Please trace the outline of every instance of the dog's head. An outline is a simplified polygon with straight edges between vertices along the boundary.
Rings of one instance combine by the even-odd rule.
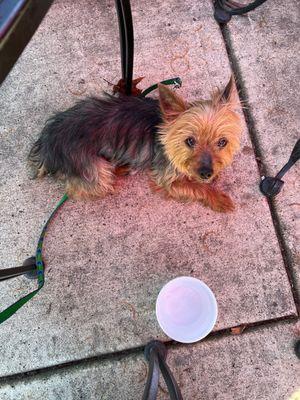
[[[232,77],[224,90],[213,93],[211,100],[196,101],[189,104],[167,87],[159,84],[159,98],[163,121],[160,131],[160,140],[164,147],[165,154],[175,168],[186,176],[208,183],[219,174],[222,169],[231,164],[234,155],[240,147],[241,122],[236,110],[238,106],[238,98]]]

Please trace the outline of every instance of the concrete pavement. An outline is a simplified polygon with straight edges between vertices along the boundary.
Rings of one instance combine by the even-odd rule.
[[[271,209],[257,188],[260,178],[255,152],[260,151],[266,168],[272,173],[284,163],[296,137],[296,108],[289,107],[292,97],[296,103],[295,84],[291,90],[276,90],[283,95],[278,101],[288,110],[289,138],[284,141],[280,133],[285,125],[275,112],[269,123],[267,112],[271,90],[295,79],[295,72],[284,69],[287,79],[270,81],[271,73],[263,75],[264,55],[272,54],[273,68],[279,68],[283,61],[291,65],[293,49],[283,40],[279,50],[270,45],[272,35],[284,35],[270,28],[272,12],[289,22],[290,38],[297,27],[294,18],[282,4],[281,15],[273,4],[261,6],[265,25],[260,22],[253,30],[253,18],[262,18],[259,9],[247,18],[234,18],[226,28],[228,57],[222,33],[213,18],[212,6],[209,1],[198,3],[191,0],[187,2],[132,3],[136,42],[134,76],[146,76],[141,86],[145,87],[160,80],[179,75],[184,83],[181,93],[191,99],[205,96],[217,85],[225,85],[233,69],[249,95],[250,112],[256,124],[254,129],[246,123],[241,150],[233,165],[223,176],[220,185],[228,190],[237,204],[236,212],[229,215],[216,214],[197,204],[186,205],[164,200],[151,192],[144,174],[121,179],[118,195],[90,203],[68,201],[50,227],[45,244],[45,258],[47,263],[46,284],[42,291],[12,318],[0,326],[0,384],[4,399],[75,399],[112,398],[139,399],[145,380],[145,364],[139,351],[125,360],[117,361],[113,353],[138,348],[154,338],[166,340],[155,319],[155,299],[162,285],[175,276],[190,275],[204,280],[216,294],[219,307],[219,317],[215,330],[219,336],[189,347],[179,346],[170,353],[170,367],[175,370],[186,398],[225,399],[286,399],[298,386],[299,363],[293,352],[297,323],[282,323],[283,319],[294,320],[297,315],[297,287],[291,285],[299,279],[297,192],[297,168],[290,174],[283,192]],[[72,104],[80,97],[112,89],[107,81],[115,83],[120,78],[118,31],[113,2],[57,0],[0,90],[1,177],[0,256],[3,266],[15,266],[33,253],[40,229],[63,192],[62,186],[50,179],[31,181],[25,161],[28,150],[48,115]],[[1,285],[0,302],[3,307],[30,289],[33,283],[21,278]],[[260,324],[260,328],[238,337],[222,336],[225,329],[244,324]],[[237,378],[234,371],[237,353],[240,361]],[[34,370],[38,371],[29,380],[22,374]],[[196,361],[203,356],[210,368]],[[64,362],[72,363],[71,369],[59,367]],[[275,381],[274,372],[283,371]],[[284,31],[285,23],[275,25]],[[88,360],[95,357],[96,361],[90,365]],[[255,139],[252,143],[247,128]],[[290,373],[284,372],[288,365]]]

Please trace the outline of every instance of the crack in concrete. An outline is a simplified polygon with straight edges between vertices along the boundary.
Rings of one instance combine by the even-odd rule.
[[[243,105],[242,110],[247,126],[250,138],[253,145],[254,152],[258,167],[259,172],[261,176],[267,176],[267,166],[259,140],[259,136],[257,131],[252,109],[248,100],[248,95],[242,72],[236,55],[233,49],[230,31],[226,25],[220,25],[220,29],[225,45],[228,57],[235,79],[240,99]],[[298,316],[300,316],[300,295],[296,289],[296,279],[294,275],[292,265],[294,264],[291,252],[285,241],[280,219],[273,199],[267,199],[273,223],[282,257],[287,275],[289,281],[294,302],[297,309]]]
[[[59,373],[57,372],[72,371],[79,367],[91,367],[102,361],[117,361],[130,356],[142,355],[144,351],[145,345],[136,347],[111,353],[108,353],[96,356],[84,358],[58,364],[52,366],[44,367],[24,372],[0,377],[0,387],[6,385],[11,385],[22,382],[30,382],[38,378],[44,378]],[[274,319],[255,322],[247,324],[243,324],[243,331],[240,335],[246,334],[255,330],[262,329],[273,326],[291,323],[293,321],[298,320],[298,316],[292,315],[280,317]],[[231,331],[232,327],[227,328],[211,333],[204,339],[200,342],[209,342],[218,340],[221,337],[226,337],[234,335]],[[168,349],[182,348],[186,346],[186,344],[179,343],[172,340],[164,341],[164,343]]]

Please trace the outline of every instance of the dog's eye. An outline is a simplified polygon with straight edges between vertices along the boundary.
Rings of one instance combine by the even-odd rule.
[[[226,138],[222,138],[218,141],[217,146],[220,148],[224,148],[227,144],[228,142]]]
[[[195,146],[196,142],[195,138],[193,137],[189,137],[185,140],[185,144],[186,143],[188,147],[193,148]]]

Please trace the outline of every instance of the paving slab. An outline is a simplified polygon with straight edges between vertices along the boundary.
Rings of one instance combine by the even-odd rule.
[[[294,392],[300,389],[300,362],[294,352],[294,344],[299,334],[299,322],[261,328],[235,336],[216,337],[196,344],[169,349],[167,361],[180,387],[184,399],[227,400],[237,399],[242,400],[256,399],[263,400],[289,400]],[[2,382],[0,389],[0,396],[2,400],[36,400],[43,398],[49,400],[92,400],[96,399],[109,400],[113,399],[126,400],[136,400],[141,399],[147,375],[147,365],[141,353],[118,359],[104,360],[41,373],[35,376],[12,379],[8,383]],[[160,380],[158,400],[169,400],[164,382]]]
[[[241,77],[247,92],[251,113],[254,119],[257,140],[262,154],[262,160],[269,175],[274,176],[287,161],[294,145],[300,137],[300,101],[299,97],[300,27],[300,3],[296,0],[287,2],[275,2],[269,1],[246,17],[238,18],[234,17],[228,26],[230,34],[231,45],[241,72]],[[275,200],[276,208],[279,216],[282,232],[288,248],[290,263],[293,270],[298,292],[300,293],[300,165],[299,161],[284,178],[285,184],[282,191]]]
[[[45,258],[47,265],[46,285],[41,292],[13,317],[0,327],[1,376],[49,366],[86,357],[118,351],[142,345],[154,338],[166,339],[155,320],[155,299],[160,289],[168,280],[181,275],[191,275],[204,280],[216,294],[219,307],[219,315],[216,330],[238,325],[294,315],[296,310],[267,203],[257,189],[258,171],[252,148],[245,128],[240,155],[224,175],[220,184],[231,194],[238,207],[233,214],[219,215],[197,204],[186,205],[162,199],[149,190],[146,174],[137,175],[120,180],[118,194],[93,202],[67,202],[50,227],[45,244]],[[55,2],[39,29],[1,88],[0,97],[2,147],[1,152],[1,258],[3,265],[12,266],[33,254],[38,235],[48,215],[63,192],[63,187],[50,179],[30,181],[25,161],[28,150],[49,114],[73,104],[78,97],[110,88],[103,78],[113,83],[120,78],[118,53],[117,22],[113,2],[83,1],[60,1]],[[160,1],[153,5],[143,2],[132,2],[137,41],[135,65],[135,76],[147,75],[144,86],[177,74],[185,80],[182,93],[194,98],[208,92],[216,85],[225,84],[231,73],[222,37],[213,16],[211,2],[178,1],[176,4]],[[0,303],[2,308],[27,291],[32,284],[21,278],[1,286]]]

